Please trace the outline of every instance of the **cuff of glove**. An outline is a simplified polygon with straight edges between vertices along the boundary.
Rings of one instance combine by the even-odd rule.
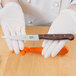
[[[72,20],[74,20],[76,24],[76,12],[71,9],[65,9],[60,12],[60,13],[64,13],[64,14],[68,13],[69,15],[70,17],[71,15]]]
[[[9,2],[3,7],[7,7],[16,6],[21,6],[16,2]]]

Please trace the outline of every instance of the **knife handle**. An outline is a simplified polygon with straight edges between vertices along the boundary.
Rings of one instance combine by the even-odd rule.
[[[74,40],[74,35],[72,34],[41,34],[40,36],[39,34],[39,39],[43,39],[50,40]]]

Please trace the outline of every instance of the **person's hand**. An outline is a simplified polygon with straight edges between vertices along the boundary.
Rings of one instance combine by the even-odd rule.
[[[60,14],[53,23],[49,30],[48,34],[76,34],[76,12],[72,10],[66,9],[62,11],[61,12]],[[43,54],[45,58],[51,57],[49,56],[55,57],[58,53],[68,41],[69,40],[44,40],[43,44],[42,45],[44,48],[42,52],[42,56]]]
[[[8,3],[4,6],[5,7],[1,9],[0,12],[0,18],[1,26],[5,36],[12,36],[21,35],[25,35],[25,24],[24,15],[22,9],[18,3],[14,2],[10,2]],[[22,51],[24,48],[24,41],[19,41],[6,39],[7,45],[8,43],[9,50],[13,51],[14,50],[16,54],[19,54],[21,49]]]

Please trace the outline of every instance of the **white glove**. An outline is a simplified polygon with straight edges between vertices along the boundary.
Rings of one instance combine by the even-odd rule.
[[[52,26],[51,26],[49,31],[48,34],[76,34],[76,12],[72,10],[68,9],[64,9],[66,10],[62,10],[60,14],[53,23]],[[55,57],[58,53],[68,41],[69,40],[44,40],[43,44],[42,45],[44,48],[42,52],[42,56],[43,54],[45,58],[51,57],[49,56]]]
[[[5,36],[12,36],[21,35],[25,35],[25,24],[24,15],[22,10],[19,4],[14,2],[9,2],[11,3],[6,4],[4,8],[1,10],[0,11],[0,20],[2,28],[3,31]],[[14,50],[16,54],[19,54],[21,49],[22,51],[24,48],[24,41],[19,41],[6,39],[7,45],[8,43],[9,50],[13,51]]]

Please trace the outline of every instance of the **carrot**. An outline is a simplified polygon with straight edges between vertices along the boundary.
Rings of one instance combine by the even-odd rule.
[[[20,53],[23,57],[24,56],[26,52],[39,53],[41,53],[43,49],[43,47],[35,47],[29,48],[25,47],[23,51],[20,51]],[[60,51],[58,54],[67,54],[69,50],[68,49],[65,45]],[[11,52],[14,53],[14,51]]]
[[[67,47],[65,45],[60,51],[58,54],[67,54],[69,51]]]
[[[43,49],[43,47],[32,47],[31,49],[30,47],[30,52],[37,53],[41,53]]]
[[[41,53],[43,49],[43,47],[32,47],[34,48],[30,48],[29,52],[37,53]],[[66,46],[64,46],[60,51],[58,54],[64,54],[68,53],[68,50]]]
[[[16,52],[13,51],[10,53],[14,54]]]
[[[23,50],[24,51],[20,51],[21,56],[24,56],[26,52]]]
[[[28,53],[30,49],[26,47],[25,46],[23,51],[20,51],[21,56],[24,56],[27,51]]]

